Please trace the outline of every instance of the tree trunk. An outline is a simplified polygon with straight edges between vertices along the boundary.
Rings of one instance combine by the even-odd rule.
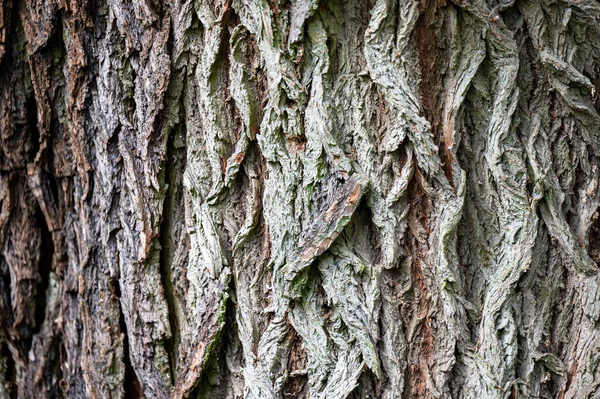
[[[397,0],[132,0],[0,0],[0,398],[499,398],[600,398],[600,223],[598,219],[600,169],[600,4],[594,0]]]

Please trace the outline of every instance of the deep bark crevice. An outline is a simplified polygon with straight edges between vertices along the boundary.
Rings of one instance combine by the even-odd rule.
[[[38,128],[37,106],[35,96],[32,94],[28,99],[26,106],[27,120],[27,125],[29,133],[29,146],[28,150],[30,158],[33,159],[38,152],[40,147],[40,134]]]
[[[123,354],[123,361],[125,369],[123,384],[123,390],[125,398],[139,399],[143,398],[141,385],[131,362],[129,345],[128,332],[124,314],[122,308],[122,303],[120,302],[121,294],[119,283],[117,281],[114,286],[115,288],[115,295],[118,299],[120,303],[119,306],[120,312],[119,325],[122,336]]]
[[[11,352],[8,347],[8,342],[2,340],[0,347],[1,354],[0,355],[1,358],[6,360],[5,366],[5,370],[4,381],[5,387],[9,393],[11,399],[17,399],[17,387],[16,382],[17,378],[16,373],[16,365],[13,357]]]
[[[592,217],[594,221],[590,229],[589,236],[588,252],[590,256],[596,263],[600,268],[600,219],[599,217],[600,207]]]
[[[65,389],[62,388],[64,387],[68,389],[68,382],[63,377],[61,366],[61,344],[62,336],[51,334],[52,343],[48,349],[48,353],[45,354],[47,361],[46,365],[42,368],[43,377],[41,380],[42,385],[51,398],[64,398]]]
[[[55,249],[52,235],[48,228],[44,215],[39,207],[36,213],[36,220],[39,227],[41,240],[40,244],[38,266],[38,272],[39,278],[36,285],[35,314],[35,325],[32,329],[32,334],[39,333],[46,315],[47,289],[49,285],[49,276],[52,269],[53,258]]]
[[[179,118],[173,126],[166,126],[167,134],[166,147],[160,173],[159,180],[166,187],[159,229],[159,242],[160,246],[159,269],[165,300],[167,304],[170,330],[170,337],[165,340],[165,349],[169,358],[171,382],[172,386],[176,383],[178,375],[179,359],[179,347],[181,339],[182,320],[179,320],[177,289],[172,272],[176,246],[175,237],[177,222],[184,219],[185,210],[181,198],[183,194],[183,174],[186,164],[186,130],[185,123]],[[171,107],[181,110],[185,109],[184,97],[188,87],[186,73],[187,68],[185,66],[179,71],[184,78],[180,88],[178,88],[172,74],[165,100],[165,109],[161,112],[166,114],[170,112]],[[167,46],[169,54],[173,52],[174,31],[171,25]],[[170,95],[177,96],[176,102],[169,101]],[[196,14],[192,13],[192,18],[197,18]],[[160,129],[156,125],[154,129]]]
[[[176,127],[168,137],[166,146],[165,161],[163,164],[163,170],[165,181],[166,190],[161,221],[159,238],[160,250],[159,265],[165,299],[167,303],[170,328],[172,333],[169,338],[165,340],[165,349],[169,357],[170,368],[171,384],[175,384],[177,373],[177,356],[178,352],[180,323],[177,316],[171,270],[173,253],[173,244],[171,234],[173,230],[173,215],[176,210],[174,204],[175,196],[179,190],[177,183],[177,170],[171,166],[177,166],[177,150],[174,144]]]
[[[453,160],[452,153],[449,149],[453,144],[453,138],[447,133],[442,131],[442,112],[439,111],[444,107],[442,95],[443,91],[443,74],[447,68],[447,60],[443,50],[447,48],[447,37],[442,34],[445,23],[446,13],[444,9],[447,5],[445,1],[435,0],[421,0],[419,8],[420,13],[416,23],[414,37],[421,74],[419,81],[419,89],[423,104],[424,115],[429,122],[438,148],[438,154],[442,162],[446,176],[449,182],[453,185],[452,170],[452,164]]]
[[[226,314],[225,323],[222,329],[217,333],[215,346],[206,359],[204,359],[202,372],[197,384],[190,393],[188,397],[196,399],[209,399],[221,397],[225,397],[229,388],[225,382],[231,378],[231,371],[228,366],[226,357],[230,347],[232,344],[228,338],[228,331],[232,328],[232,324],[235,319],[235,308],[231,299],[228,299],[226,303]],[[233,282],[231,282],[228,291],[233,290]]]
[[[381,385],[377,378],[370,369],[366,368],[363,372],[358,382],[358,386],[354,390],[348,397],[350,399],[377,398],[381,397]]]
[[[11,281],[10,272],[7,270],[1,270],[8,267],[2,267],[0,271],[2,271],[2,286],[1,284],[2,291],[0,295],[2,295],[3,306],[3,310],[0,320],[3,324],[0,324],[0,328],[2,329],[2,333],[5,333],[6,329],[12,325],[12,310],[11,287]],[[0,256],[0,263],[6,265],[4,259]]]
[[[406,387],[404,394],[406,398],[419,397],[426,397],[428,391],[427,386],[428,371],[430,366],[431,355],[434,350],[435,331],[432,330],[430,315],[431,298],[428,285],[430,276],[425,275],[432,272],[426,269],[432,267],[427,261],[427,253],[429,249],[428,240],[430,232],[431,204],[424,188],[417,179],[413,178],[410,182],[408,188],[411,211],[409,215],[409,224],[413,226],[410,230],[407,253],[411,256],[409,267],[412,284],[411,304],[406,315],[406,324],[405,333],[408,338],[409,350],[409,358],[405,374]],[[410,337],[419,337],[414,342]],[[414,175],[422,173],[417,170]]]
[[[66,351],[64,343],[64,337],[61,333],[57,338],[58,346],[58,353],[57,376],[57,380],[58,386],[63,395],[64,396],[68,394],[69,384],[65,377],[63,370],[63,364],[65,364],[67,360]]]
[[[308,394],[308,377],[306,368],[307,364],[307,355],[303,345],[302,337],[292,328],[290,334],[293,336],[289,354],[287,367],[289,375],[282,390],[283,399],[296,398],[306,398]]]

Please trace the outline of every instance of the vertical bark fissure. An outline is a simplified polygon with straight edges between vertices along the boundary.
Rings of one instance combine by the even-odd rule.
[[[8,346],[9,345],[5,338],[0,338],[0,362],[4,362],[4,364],[0,364],[0,371],[3,371],[3,380],[0,381],[3,385],[0,389],[0,393],[7,393],[9,399],[17,399],[17,387],[16,383],[17,379],[15,361],[11,352]]]
[[[9,271],[4,258],[0,254],[0,272],[2,272],[2,291],[1,296],[2,294],[3,308],[5,310],[0,318],[1,323],[0,326],[0,330],[4,336],[5,334],[6,336],[8,327],[12,326],[12,303],[11,284],[11,280],[10,271]]]
[[[234,312],[235,308],[230,297],[225,304],[225,322],[222,329],[216,335],[213,342],[214,348],[204,359],[202,373],[199,375],[197,384],[189,393],[187,398],[202,399],[210,399],[220,397],[225,397],[227,392],[232,388],[224,384],[231,376],[232,372],[229,368],[229,359],[227,359],[229,353],[231,342],[227,341],[229,331],[232,327],[235,317]],[[235,290],[233,282],[230,282],[228,292],[231,294]]]
[[[176,160],[176,150],[174,143],[175,129],[171,129],[166,144],[165,160],[163,168],[163,172],[165,176],[165,186],[167,187],[163,204],[163,210],[161,219],[159,240],[161,249],[159,261],[162,284],[168,308],[168,314],[171,333],[170,337],[165,340],[165,348],[169,357],[170,366],[171,384],[175,384],[177,371],[177,350],[180,338],[179,335],[180,324],[177,316],[171,270],[172,264],[173,248],[171,234],[173,227],[172,223],[174,208],[174,196],[178,192],[176,171],[172,164],[177,165]]]
[[[125,371],[123,383],[123,392],[125,398],[139,399],[142,398],[142,388],[137,375],[130,359],[130,354],[128,334],[127,326],[125,320],[125,316],[122,309],[122,302],[119,306],[120,312],[119,324],[121,332],[123,351],[123,360],[125,367]],[[115,294],[120,302],[121,294],[118,282],[115,286]]]
[[[29,139],[30,147],[28,150],[32,160],[38,152],[40,144],[39,145],[40,134],[38,128],[37,106],[35,96],[32,94],[29,98],[26,105],[27,115],[28,115],[27,122],[27,126],[30,134]]]
[[[43,214],[39,208],[36,214],[36,219],[40,228],[41,235],[41,239],[39,251],[38,270],[39,279],[36,286],[35,313],[35,326],[32,330],[33,335],[39,333],[46,314],[46,293],[49,283],[49,275],[52,270],[52,266],[54,253],[54,244],[51,232],[49,230]]]

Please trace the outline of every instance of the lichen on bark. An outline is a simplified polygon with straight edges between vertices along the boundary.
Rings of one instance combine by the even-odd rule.
[[[0,0],[0,398],[134,398],[594,398],[600,395],[599,157],[600,145],[600,4],[593,0],[327,0],[206,0],[142,1]]]

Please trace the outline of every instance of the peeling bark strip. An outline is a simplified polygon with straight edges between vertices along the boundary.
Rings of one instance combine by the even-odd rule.
[[[349,222],[365,190],[365,183],[353,176],[334,193],[334,199],[322,214],[316,217],[312,225],[304,231],[298,245],[299,249],[297,257],[285,267],[286,286],[283,294],[292,298],[300,296],[301,284],[298,280],[305,280],[298,276],[329,248]]]
[[[0,0],[0,398],[435,398],[531,398],[590,399],[600,397],[600,99],[600,4],[594,0],[535,1],[433,0],[230,0],[226,1]]]

